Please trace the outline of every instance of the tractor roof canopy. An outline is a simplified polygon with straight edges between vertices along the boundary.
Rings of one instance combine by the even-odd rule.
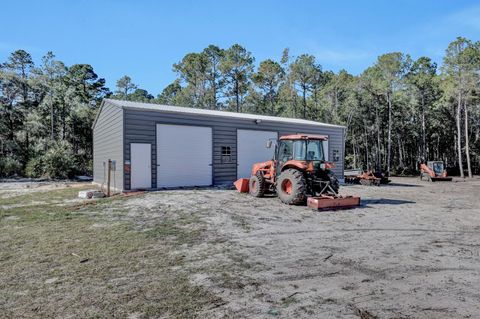
[[[328,136],[324,135],[315,135],[300,134],[296,134],[292,135],[281,136],[280,139],[281,140],[328,140]]]

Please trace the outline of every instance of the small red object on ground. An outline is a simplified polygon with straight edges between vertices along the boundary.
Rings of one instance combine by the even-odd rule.
[[[318,196],[314,197],[308,197],[307,202],[308,207],[318,210],[326,210],[347,209],[354,208],[360,205],[360,197],[354,196]]]
[[[241,178],[234,182],[234,184],[237,190],[242,193],[248,193],[249,191],[249,179],[245,178]]]

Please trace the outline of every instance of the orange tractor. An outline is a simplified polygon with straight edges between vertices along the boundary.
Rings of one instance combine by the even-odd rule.
[[[426,179],[426,180],[431,182],[438,181],[451,181],[453,177],[448,177],[447,174],[446,170],[444,168],[444,163],[441,161],[428,161],[430,162],[420,164],[420,168],[421,172],[420,173],[420,178],[421,180]]]
[[[274,159],[253,165],[250,179],[240,179],[234,183],[236,187],[240,192],[247,192],[256,197],[261,197],[268,193],[276,193],[282,202],[286,204],[299,205],[307,203],[310,207],[318,209],[348,208],[360,205],[360,198],[351,196],[345,197],[338,195],[339,187],[338,180],[331,170],[334,166],[333,163],[325,161],[323,143],[329,137],[321,135],[304,135],[299,134],[280,137],[275,146]],[[268,141],[267,147],[272,147],[272,141]]]

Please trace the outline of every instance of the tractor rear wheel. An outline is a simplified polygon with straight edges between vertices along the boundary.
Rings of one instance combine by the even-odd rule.
[[[256,174],[251,177],[249,181],[249,193],[254,196],[257,197],[263,197],[265,192],[265,181],[262,175],[260,174]]]
[[[276,188],[277,193],[281,201],[286,204],[295,205],[304,204],[306,201],[306,183],[305,178],[301,172],[295,169],[287,169],[281,173],[277,181]]]

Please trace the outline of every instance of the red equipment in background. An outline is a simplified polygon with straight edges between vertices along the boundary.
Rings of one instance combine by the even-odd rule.
[[[426,163],[428,164],[422,163],[420,166],[421,173],[420,174],[420,178],[421,180],[425,179],[431,182],[438,181],[451,181],[453,177],[448,177],[447,174],[446,170],[444,169],[444,165],[443,161],[430,161]]]

